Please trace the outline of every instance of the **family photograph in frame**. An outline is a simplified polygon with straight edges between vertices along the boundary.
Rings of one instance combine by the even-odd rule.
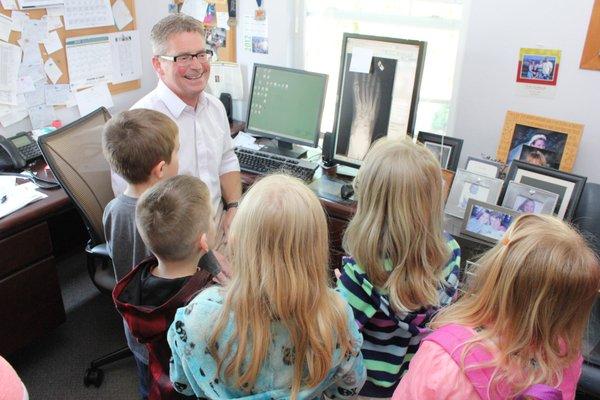
[[[458,168],[458,164],[463,143],[463,139],[427,132],[419,131],[417,135],[417,141],[424,144],[437,158],[442,168],[454,171]]]
[[[558,194],[520,183],[514,182],[509,182],[502,202],[502,206],[516,211],[520,213],[553,214],[558,200]]]
[[[472,199],[470,199],[468,203],[461,233],[480,239],[487,242],[494,243],[501,239],[507,230],[519,213],[508,208]]]
[[[556,85],[558,77],[561,54],[560,50],[525,48],[520,48],[517,74],[517,82],[526,83],[548,85]]]
[[[426,43],[421,41],[409,40],[344,33],[341,54],[337,101],[335,112],[333,131],[335,135],[334,161],[340,164],[359,167],[366,153],[374,141],[384,136],[402,137],[408,134],[412,136],[416,119],[416,111],[423,67]],[[363,57],[366,53],[371,60],[366,60],[367,69],[357,69],[353,64],[353,57]]]
[[[558,198],[554,211],[555,215],[566,220],[571,220],[583,191],[587,178],[585,177],[531,164],[523,162],[515,159],[511,164],[503,189],[505,198],[508,184],[512,181],[557,194]]]
[[[481,175],[487,176],[493,178],[498,178],[502,170],[503,166],[501,163],[487,159],[477,158],[469,155],[465,165],[465,170]]]
[[[584,126],[581,124],[508,111],[506,115],[505,121],[497,151],[497,159],[509,163],[516,159],[543,167],[553,168],[568,172],[572,170],[577,154]]]
[[[495,204],[498,200],[502,189],[503,181],[499,179],[489,177],[472,173],[462,169],[458,169],[455,175],[448,199],[446,203],[445,210],[447,214],[455,216],[459,218],[463,218],[465,214],[469,200],[473,199]]]

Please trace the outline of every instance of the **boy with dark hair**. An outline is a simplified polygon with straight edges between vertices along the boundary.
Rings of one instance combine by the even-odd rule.
[[[197,178],[186,176],[175,176],[156,184],[141,196],[136,207],[136,224],[142,239],[154,256],[146,259],[139,264],[117,284],[113,292],[113,299],[134,337],[148,347],[150,379],[149,399],[172,399],[187,398],[175,391],[169,379],[169,363],[171,352],[165,336],[178,308],[183,306],[211,281],[212,275],[207,271],[198,269],[199,259],[211,256],[209,247],[213,240],[214,230],[212,225],[210,195],[207,186]]]

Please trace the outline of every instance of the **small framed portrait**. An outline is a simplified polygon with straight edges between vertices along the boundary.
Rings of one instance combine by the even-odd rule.
[[[514,160],[511,165],[506,177],[503,190],[505,198],[507,192],[508,184],[512,181],[534,187],[549,192],[557,194],[558,198],[553,212],[559,217],[567,220],[571,220],[580,198],[587,179],[585,177],[527,163],[518,160]]]
[[[455,173],[452,171],[446,169],[442,169],[443,187],[443,196],[444,203],[446,202],[451,188]]]
[[[564,171],[570,172],[575,161],[583,130],[583,125],[575,123],[508,111],[506,116],[501,138],[497,151],[497,159],[509,163],[516,159],[545,167],[555,168]]]
[[[521,213],[553,214],[558,200],[558,194],[527,185],[515,182],[509,182],[501,205]]]
[[[456,171],[463,143],[463,139],[453,137],[420,131],[417,136],[417,141],[423,143],[438,159],[442,168],[447,170]]]
[[[460,218],[464,217],[469,199],[474,199],[494,204],[497,202],[502,189],[503,180],[489,177],[469,172],[463,169],[458,169],[455,175],[448,199],[445,208],[446,213]]]
[[[487,242],[495,243],[503,237],[508,228],[516,218],[519,213],[511,209],[491,204],[473,199],[469,199],[466,212],[461,231],[462,234],[474,237]]]
[[[481,175],[493,178],[498,178],[502,169],[502,164],[498,162],[490,160],[482,159],[469,156],[465,165],[465,170]]]
[[[517,82],[524,83],[547,85],[556,85],[557,81],[561,54],[560,50],[525,48],[520,49],[517,76]]]

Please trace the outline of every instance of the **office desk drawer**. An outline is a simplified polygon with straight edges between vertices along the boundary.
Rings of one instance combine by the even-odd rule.
[[[46,221],[25,230],[16,233],[0,241],[0,278],[6,277],[24,267],[49,256],[52,252],[52,246],[48,226]]]
[[[7,355],[23,347],[34,340],[47,335],[49,331],[64,322],[66,318],[54,258],[51,256],[41,261],[0,280],[0,322],[0,354]]]

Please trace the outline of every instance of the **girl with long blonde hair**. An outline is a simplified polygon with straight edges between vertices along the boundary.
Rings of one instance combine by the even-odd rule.
[[[216,399],[249,397],[311,399],[324,394],[331,398],[347,398],[355,396],[366,378],[360,351],[362,340],[350,309],[338,293],[328,287],[328,234],[325,214],[316,195],[298,179],[279,174],[265,177],[256,183],[244,196],[230,230],[229,247],[233,277],[225,288],[214,287],[201,292],[187,307],[180,309],[171,328],[170,342],[174,359],[171,368],[171,378],[175,385],[190,385],[196,396]]]
[[[351,256],[344,259],[344,266],[338,281],[338,289],[351,306],[364,338],[362,352],[367,370],[367,381],[359,394],[366,397],[389,398],[393,392],[426,331],[425,325],[440,306],[448,305],[454,296],[458,282],[460,251],[458,244],[443,231],[443,184],[440,165],[433,154],[423,146],[408,139],[395,139],[385,138],[376,142],[367,154],[355,180],[357,210],[346,231],[344,238],[344,249]]]
[[[581,352],[582,338],[592,306],[600,288],[600,268],[597,257],[578,233],[561,220],[548,215],[526,214],[517,218],[499,243],[481,258],[474,277],[469,283],[465,294],[454,304],[440,312],[430,324],[436,331],[426,339],[411,362],[411,366],[394,395],[394,399],[510,399],[515,398],[574,399],[582,362]]]

